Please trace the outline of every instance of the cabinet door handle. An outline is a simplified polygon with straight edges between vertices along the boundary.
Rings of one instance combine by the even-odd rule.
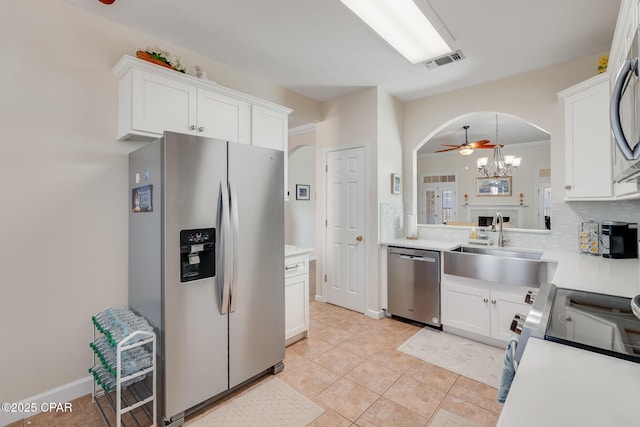
[[[296,265],[288,266],[285,267],[285,270],[291,270],[296,269],[300,267],[297,263]]]
[[[483,298],[483,301],[486,303],[489,301],[488,298]]]
[[[203,132],[204,131],[204,127],[199,127],[198,130],[199,132]]]
[[[572,188],[572,186],[570,185],[565,185],[564,189],[565,188],[567,190],[573,189]]]
[[[355,238],[357,240],[355,241],[361,242],[363,240],[363,236],[360,235]]]
[[[196,128],[196,126],[195,125],[191,125],[190,128],[190,130],[195,130]]]
[[[496,304],[496,300],[494,299],[492,299],[491,302],[492,304]]]

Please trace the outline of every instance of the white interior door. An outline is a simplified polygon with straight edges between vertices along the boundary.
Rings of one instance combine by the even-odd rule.
[[[359,312],[364,312],[365,252],[364,236],[365,224],[364,206],[365,202],[365,156],[364,147],[328,152],[327,157],[326,188],[327,188],[326,209],[327,220],[326,225],[327,234],[326,255],[326,278],[325,289],[326,301]]]
[[[456,211],[457,202],[456,183],[423,183],[420,195],[420,210],[419,214],[420,223],[427,224],[440,224],[452,221],[457,221],[457,209]]]

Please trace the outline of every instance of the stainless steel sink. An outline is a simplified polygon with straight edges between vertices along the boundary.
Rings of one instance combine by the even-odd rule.
[[[517,250],[512,250],[501,248],[471,247],[473,246],[460,246],[460,247],[453,249],[453,251],[460,252],[480,254],[504,257],[518,258],[536,260],[540,260],[542,256],[542,252],[523,251]]]
[[[446,274],[487,281],[531,287],[539,287],[541,282],[547,281],[547,262],[541,260],[542,252],[537,252],[513,250],[501,248],[491,248],[462,246],[449,251],[445,251],[443,259],[443,272]]]

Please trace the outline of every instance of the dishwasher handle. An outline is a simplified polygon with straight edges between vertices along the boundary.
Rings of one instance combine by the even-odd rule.
[[[431,258],[422,256],[404,255],[400,255],[401,260],[402,259],[406,259],[414,261],[434,262],[437,262],[436,258]]]

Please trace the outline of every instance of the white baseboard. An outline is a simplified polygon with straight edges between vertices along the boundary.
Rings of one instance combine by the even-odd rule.
[[[366,316],[374,319],[379,320],[385,317],[385,311],[383,310],[375,310],[367,309],[366,313],[365,314]]]
[[[22,404],[27,404],[36,409],[36,412],[8,412],[0,411],[0,426],[4,426],[19,420],[30,417],[42,411],[43,404],[56,403],[64,404],[85,395],[93,392],[92,376],[88,376],[78,380],[34,396],[27,398],[15,403]],[[44,405],[45,409],[48,405]],[[19,407],[22,405],[16,405]]]

